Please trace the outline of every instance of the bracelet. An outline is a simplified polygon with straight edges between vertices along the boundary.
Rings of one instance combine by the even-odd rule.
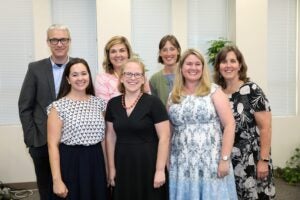
[[[269,159],[264,158],[260,158],[261,161],[265,162],[269,162]]]

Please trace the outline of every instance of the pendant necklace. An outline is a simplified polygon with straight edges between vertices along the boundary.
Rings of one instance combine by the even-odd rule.
[[[117,79],[119,79],[119,75],[118,74],[115,70],[114,72],[114,76],[115,75]]]

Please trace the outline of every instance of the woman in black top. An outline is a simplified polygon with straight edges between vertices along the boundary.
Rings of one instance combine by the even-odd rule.
[[[145,69],[143,64],[137,59],[130,59],[123,65],[121,73],[119,89],[123,95],[111,99],[108,104],[105,118],[107,127],[106,137],[109,174],[109,184],[114,187],[113,196],[113,200],[156,200],[167,199],[166,171],[165,171],[169,148],[170,128],[166,109],[160,100],[156,97],[142,92],[145,81]]]

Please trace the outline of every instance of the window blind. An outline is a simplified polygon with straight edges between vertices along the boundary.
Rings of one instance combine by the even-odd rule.
[[[52,15],[53,23],[62,24],[66,25],[70,29],[72,41],[70,51],[70,56],[84,58],[88,63],[90,67],[93,76],[94,78],[98,70],[98,57],[97,44],[96,7],[96,0],[63,0],[65,1],[57,0],[52,0]]]
[[[27,70],[28,64],[33,58],[33,31],[32,0],[11,0],[9,1],[2,1],[2,7],[6,9],[1,9],[0,16],[1,35],[0,40],[1,47],[0,50],[0,91],[1,95],[0,102],[0,125],[16,124],[20,123],[18,113],[18,99],[21,87]]]
[[[171,0],[153,0],[149,1],[139,0],[131,0],[132,10],[131,18],[132,24],[132,33],[131,42],[133,47],[133,51],[138,54],[141,59],[145,64],[148,71],[148,78],[152,74],[161,69],[161,67],[157,60],[159,50],[158,48],[159,42],[162,37],[167,34],[171,34]]]
[[[206,53],[209,46],[209,40],[215,40],[221,38],[227,38],[228,34],[228,0],[209,0],[211,1],[203,0],[188,0],[188,24],[187,28],[188,38],[188,48],[196,48],[206,57],[206,61],[208,60]]]
[[[268,72],[268,98],[269,98],[273,115],[278,116],[287,116],[296,114],[296,75],[297,41],[297,0],[269,0],[268,3]]]

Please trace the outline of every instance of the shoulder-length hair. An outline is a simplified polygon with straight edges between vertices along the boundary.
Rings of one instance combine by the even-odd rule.
[[[177,68],[176,69],[175,75],[174,86],[172,90],[171,99],[173,103],[180,103],[181,101],[181,97],[185,95],[184,94],[185,79],[183,76],[182,72],[182,68],[186,59],[189,55],[195,55],[201,62],[203,67],[202,70],[202,74],[200,78],[199,83],[196,89],[195,94],[197,96],[204,96],[208,94],[209,94],[211,87],[211,83],[210,79],[209,70],[204,58],[200,52],[195,49],[187,49],[182,55]]]
[[[137,58],[131,58],[129,59],[122,65],[121,70],[121,74],[119,78],[118,88],[119,92],[123,94],[125,93],[125,89],[124,85],[121,81],[121,79],[123,76],[125,68],[128,64],[129,63],[137,63],[140,67],[141,68],[144,79],[144,81],[146,81],[145,77],[145,73],[146,71],[145,66],[141,60]],[[141,87],[141,91],[143,94],[144,90],[144,84],[142,84]]]
[[[165,36],[160,40],[159,45],[159,52],[161,51],[166,44],[168,40],[176,49],[177,49],[178,53],[176,61],[176,63],[179,61],[181,52],[181,48],[179,43],[177,39],[174,35],[167,35]],[[161,56],[160,55],[159,53],[158,56],[158,62],[162,64],[164,64]]]
[[[217,54],[214,67],[214,74],[213,76],[215,83],[219,85],[224,89],[227,87],[226,83],[223,77],[220,72],[220,64],[225,60],[227,55],[229,52],[233,52],[236,56],[237,60],[238,61],[240,65],[240,69],[238,73],[239,75],[239,80],[242,80],[243,82],[247,82],[251,79],[248,77],[247,76],[247,65],[245,61],[244,57],[240,50],[239,50],[237,46],[231,45],[230,45],[222,48],[218,54]]]
[[[102,64],[105,71],[107,73],[113,74],[114,72],[114,68],[109,58],[109,52],[112,47],[113,46],[117,44],[124,44],[127,50],[128,54],[128,58],[130,58],[133,56],[133,52],[130,44],[126,37],[122,36],[114,36],[109,40],[105,46],[104,51],[104,59]]]
[[[59,99],[66,96],[71,90],[71,86],[68,82],[67,77],[68,79],[70,74],[71,68],[72,66],[79,63],[83,64],[86,68],[88,72],[89,76],[89,84],[87,88],[86,89],[86,94],[95,96],[94,86],[93,85],[91,73],[88,63],[83,59],[81,58],[72,58],[67,64],[64,71],[61,82],[60,89],[58,94],[57,99]]]

